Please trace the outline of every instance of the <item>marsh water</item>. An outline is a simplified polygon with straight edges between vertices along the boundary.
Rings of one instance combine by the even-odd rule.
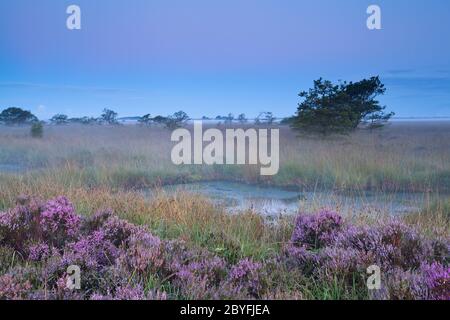
[[[175,194],[179,192],[185,192],[202,195],[212,200],[215,204],[225,207],[229,211],[234,213],[248,210],[252,210],[260,214],[267,216],[291,215],[296,214],[299,210],[312,211],[324,208],[332,209],[344,214],[362,213],[367,214],[376,213],[396,215],[419,211],[430,200],[428,195],[416,193],[390,193],[392,194],[370,192],[342,193],[331,191],[316,191],[302,192],[273,187],[266,187],[241,183],[222,181],[210,181],[166,186],[162,189],[169,194]]]
[[[366,191],[345,193],[327,190],[303,191],[296,191],[280,188],[225,181],[208,181],[164,186],[163,191],[171,196],[180,192],[184,192],[201,195],[211,200],[218,206],[224,207],[231,213],[235,213],[250,210],[268,217],[274,217],[282,215],[292,215],[302,211],[314,211],[324,208],[335,210],[343,214],[356,214],[361,213],[368,214],[377,213],[395,215],[399,215],[418,211],[424,207],[433,200],[430,196],[422,193],[381,193]],[[0,163],[0,172],[7,173],[24,173],[27,168],[14,164]],[[146,190],[145,192],[149,197],[153,196],[154,190]]]

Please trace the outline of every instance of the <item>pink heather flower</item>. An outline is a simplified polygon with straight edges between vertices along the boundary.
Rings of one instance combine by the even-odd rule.
[[[101,229],[104,233],[106,238],[112,242],[118,247],[124,244],[129,238],[132,234],[138,231],[138,228],[134,225],[126,221],[121,219],[116,216],[111,216],[102,224]]]
[[[224,260],[218,257],[205,257],[197,261],[193,261],[185,265],[180,266],[178,272],[176,273],[179,278],[185,281],[196,281],[195,279],[205,278],[210,285],[215,285],[219,284],[221,278],[225,272],[226,268],[226,264]]]
[[[240,261],[232,268],[229,276],[231,280],[235,280],[239,281],[245,277],[255,275],[262,265],[260,263],[256,263],[247,258]]]
[[[121,287],[116,288],[116,291],[114,296],[110,294],[104,295],[97,293],[91,294],[90,300],[167,300],[167,295],[165,292],[155,291],[151,291],[146,295],[141,285],[132,286],[128,284],[127,286]]]
[[[162,291],[156,290],[158,291],[150,291],[147,295],[147,299],[150,300],[158,300],[162,301],[163,300],[167,300],[168,298],[167,293]]]
[[[48,245],[44,243],[38,243],[40,244],[31,245],[29,248],[29,259],[33,261],[39,261],[44,260],[50,257],[52,251]]]
[[[8,231],[13,231],[18,229],[21,227],[19,218],[17,212],[18,214],[17,210],[9,210],[11,211],[4,212],[0,212],[0,228],[8,229]]]
[[[162,247],[162,241],[143,228],[139,228],[128,238],[128,246],[121,258],[122,261],[134,270],[141,272],[145,272],[149,270],[157,271],[162,265],[164,261]]]
[[[0,241],[12,247],[16,250],[22,253],[26,253],[26,242],[32,240],[39,240],[40,235],[39,220],[40,211],[42,207],[40,202],[33,198],[27,205],[19,205],[5,212],[0,212]]]
[[[368,258],[366,254],[354,249],[346,249],[335,247],[326,247],[320,253],[319,261],[318,263],[319,267],[316,271],[321,274],[320,276],[331,281],[336,277],[342,279],[352,280],[354,275],[360,277],[365,274],[367,266],[370,266],[372,263]]]
[[[115,298],[117,300],[146,300],[146,297],[144,291],[140,285],[133,287],[132,286],[120,287],[116,289]]]
[[[86,266],[86,267],[95,269],[101,267],[113,265],[119,253],[119,249],[114,246],[110,241],[105,238],[103,231],[95,231],[90,235],[83,237],[76,242],[67,245],[68,250],[65,253],[63,259],[66,264],[76,264]]]
[[[314,248],[318,248],[332,243],[335,239],[336,233],[340,231],[343,225],[342,217],[334,212],[324,210],[315,215],[299,215],[297,218],[294,230],[292,235],[291,242],[298,246],[304,246]]]
[[[112,296],[108,295],[104,295],[97,293],[95,293],[91,295],[90,300],[95,301],[104,301],[102,300],[109,301],[114,300]]]
[[[80,227],[81,220],[79,216],[74,212],[74,208],[67,198],[61,196],[47,202],[41,215],[41,226],[44,231],[50,234],[55,234],[62,233],[62,235],[67,235],[73,237],[77,235],[79,231]]]
[[[252,260],[245,258],[232,267],[230,272],[228,276],[227,283],[228,287],[231,288],[231,292],[236,291],[245,291],[251,296],[257,298],[262,287],[260,270],[262,267],[262,263],[253,262]]]
[[[27,295],[31,289],[31,284],[27,281],[23,282],[18,279],[10,274],[6,274],[0,277],[0,301],[5,299],[10,300],[18,300],[25,299]]]
[[[425,284],[429,291],[429,298],[437,300],[450,300],[450,267],[445,267],[439,263],[436,262],[431,264],[423,264],[421,270],[423,275],[425,279]]]

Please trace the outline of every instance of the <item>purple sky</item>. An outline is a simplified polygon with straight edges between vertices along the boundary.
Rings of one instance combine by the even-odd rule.
[[[310,87],[313,80],[319,78],[354,80],[379,74],[389,91],[381,101],[400,116],[450,116],[450,0],[415,1],[411,0],[380,1],[350,0],[229,0],[225,1],[187,0],[94,0],[15,0],[0,2],[0,108],[18,106],[31,110],[44,119],[56,113],[66,113],[71,116],[96,115],[105,107],[117,110],[121,116],[152,114],[168,114],[182,109],[192,116],[245,113],[253,117],[261,111],[272,111],[279,116],[294,114],[298,100],[297,93]],[[378,4],[382,10],[382,30],[369,31],[366,27],[366,10],[369,4]],[[66,27],[66,7],[71,4],[80,5],[82,13],[82,30],[69,31]]]

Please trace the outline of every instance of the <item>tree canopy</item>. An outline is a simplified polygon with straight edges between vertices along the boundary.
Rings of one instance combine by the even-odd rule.
[[[62,125],[67,124],[69,123],[69,119],[67,115],[61,114],[55,114],[50,120],[51,123],[57,125]]]
[[[100,117],[100,121],[103,123],[110,124],[118,124],[117,118],[118,114],[114,111],[109,109],[104,108],[103,112]]]
[[[244,113],[242,113],[238,115],[237,119],[239,123],[244,124],[248,122],[248,121]]]
[[[189,120],[189,116],[183,111],[179,111],[177,112],[176,112],[172,115],[166,118],[165,124],[168,129],[174,129],[182,126]]]
[[[4,110],[0,113],[0,123],[11,125],[30,124],[38,121],[38,118],[29,111],[19,108],[15,107],[11,107]]]
[[[306,91],[300,92],[299,96],[304,99],[303,102],[299,103],[296,115],[291,119],[291,126],[295,129],[306,132],[313,133],[327,134],[336,133],[348,133],[354,130],[361,124],[367,124],[371,127],[379,127],[384,125],[395,113],[384,113],[386,106],[381,106],[379,102],[376,98],[380,95],[384,94],[386,90],[378,76],[356,82],[340,82],[334,85],[331,81],[320,79],[314,81],[314,87]]]

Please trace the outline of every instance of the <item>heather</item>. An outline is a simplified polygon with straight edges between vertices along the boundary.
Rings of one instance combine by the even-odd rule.
[[[256,250],[242,248],[230,238],[219,245],[218,229],[208,229],[209,224],[205,223],[203,233],[195,229],[195,221],[186,221],[187,216],[171,218],[180,222],[180,228],[189,224],[192,234],[182,232],[178,234],[161,229],[161,224],[151,223],[142,216],[125,218],[119,207],[80,213],[78,206],[65,197],[59,196],[46,200],[23,196],[16,199],[16,205],[0,214],[0,299],[84,299],[101,300],[188,299],[450,299],[450,277],[449,260],[450,240],[446,234],[429,235],[400,219],[386,218],[374,223],[357,223],[328,210],[321,210],[313,214],[299,214],[295,220],[275,225],[259,221],[261,233],[258,238],[264,245],[258,255]],[[366,270],[369,265],[378,265],[382,271],[382,286],[380,290],[369,291],[366,286],[367,275]],[[67,289],[67,267],[71,265],[78,265],[81,270],[81,290]],[[228,219],[219,228],[229,227],[234,218],[243,228],[248,220],[257,218],[249,216],[225,217],[216,212],[216,224],[220,224],[220,219]],[[167,205],[164,209],[166,216],[175,215]],[[264,240],[264,233],[270,234],[271,242]],[[241,237],[240,241],[243,246],[246,242]],[[168,204],[160,201],[160,207]],[[203,222],[207,222],[206,213]]]
[[[376,265],[382,269],[382,289],[371,292],[376,299],[450,299],[449,273],[450,245],[449,238],[433,239],[426,238],[413,228],[398,220],[388,219],[375,226],[358,226],[344,224],[341,217],[336,213],[325,210],[316,215],[300,215],[297,219],[291,241],[287,248],[285,255],[293,268],[301,267],[304,273],[321,281],[327,281],[357,290],[363,293],[366,282],[365,272],[368,266]]]

